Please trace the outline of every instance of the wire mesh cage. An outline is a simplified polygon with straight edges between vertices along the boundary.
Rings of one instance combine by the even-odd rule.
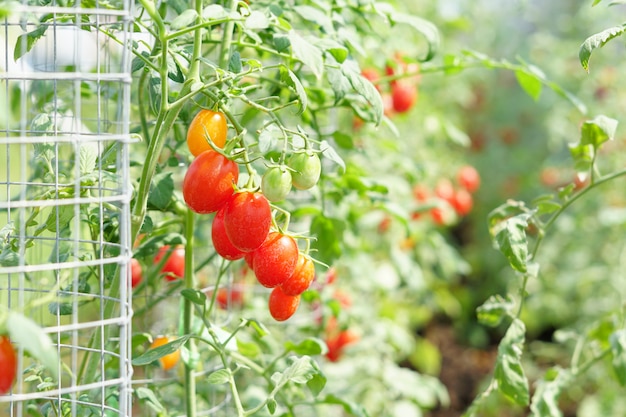
[[[130,321],[132,313],[129,294],[130,212],[131,189],[128,170],[129,116],[130,95],[129,26],[132,16],[131,1],[24,0],[6,3],[0,11],[0,44],[3,48],[0,75],[0,243],[0,330],[9,328],[17,355],[17,373],[10,392],[0,396],[0,416],[44,415],[71,416],[130,415]],[[37,329],[46,337],[42,341],[26,333]]]

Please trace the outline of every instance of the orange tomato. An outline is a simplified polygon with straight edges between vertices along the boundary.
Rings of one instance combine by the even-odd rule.
[[[178,350],[160,358],[159,361],[161,368],[165,370],[169,370],[176,366],[180,358],[180,351]],[[167,343],[174,339],[164,336],[160,336],[155,338],[153,342],[150,346],[150,349],[154,349]]]
[[[228,128],[226,118],[223,113],[206,109],[202,109],[196,115],[190,124],[187,133],[187,144],[190,151],[195,157],[204,151],[212,149],[207,139],[207,134],[215,146],[219,148],[223,148],[226,142]]]

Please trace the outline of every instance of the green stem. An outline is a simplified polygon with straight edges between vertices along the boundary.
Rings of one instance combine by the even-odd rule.
[[[184,278],[185,284],[185,288],[194,289],[194,284],[193,280],[194,272],[193,268],[194,228],[194,214],[192,210],[188,209],[186,214],[185,235],[186,240],[185,255],[185,274]],[[185,365],[184,369],[185,377],[185,397],[187,417],[196,417],[196,388],[194,371],[191,366]],[[183,334],[187,335],[191,333],[192,329],[193,311],[193,303],[188,299],[184,297],[184,307]],[[190,338],[187,342],[187,347],[190,352],[195,352],[195,344],[194,340]]]
[[[233,33],[235,24],[234,20],[229,20],[226,24],[224,30],[224,35],[222,39],[221,47],[220,52],[219,67],[225,69],[228,62],[230,54],[230,50],[233,38]],[[237,0],[230,0],[230,11],[235,12],[237,8],[238,2]]]

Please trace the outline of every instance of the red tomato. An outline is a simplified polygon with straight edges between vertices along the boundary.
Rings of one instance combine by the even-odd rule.
[[[315,268],[312,260],[307,256],[299,252],[297,263],[293,274],[284,282],[280,285],[283,291],[287,295],[299,295],[308,289],[315,276]]]
[[[218,289],[216,296],[216,302],[220,308],[226,310],[232,307],[242,308],[244,301],[244,295],[241,286],[236,285],[229,289],[227,288],[222,288]]]
[[[328,351],[326,356],[330,361],[335,362],[339,360],[343,353],[344,347],[355,342],[359,339],[357,334],[349,329],[340,331],[337,335],[331,335],[327,338],[326,343],[328,347]]]
[[[258,281],[264,286],[269,288],[273,288],[280,285],[288,279],[294,272],[298,259],[299,251],[295,241],[292,237],[276,232],[271,232],[266,240],[254,253],[253,270]]]
[[[132,287],[134,288],[141,282],[142,278],[142,267],[138,260],[134,258],[133,257],[130,261],[131,284]]]
[[[278,286],[273,289],[269,298],[268,305],[271,316],[277,321],[284,321],[290,318],[296,311],[299,305],[300,299],[300,295],[288,295],[283,292],[282,288]]]
[[[403,80],[399,80],[392,85],[391,96],[394,110],[399,113],[403,113],[408,112],[412,108],[416,101],[418,96],[418,91],[415,86]]]
[[[212,228],[211,232],[212,240],[215,250],[221,257],[232,261],[244,257],[245,253],[235,247],[227,236],[224,219],[225,217],[226,206],[217,211],[212,223]]]
[[[480,176],[478,172],[474,167],[469,165],[465,165],[460,168],[457,173],[457,183],[471,193],[475,192],[479,188],[480,184]]]
[[[165,246],[161,247],[154,259],[155,264],[159,263],[164,256],[169,256],[162,267],[161,272],[165,274],[165,278],[169,281],[172,281],[184,278],[185,270],[185,251],[184,246],[180,245],[173,248],[166,244]]]
[[[0,395],[7,393],[11,389],[17,373],[17,356],[15,351],[8,336],[2,335],[0,339]]]
[[[436,196],[445,201],[450,203],[453,201],[455,194],[454,186],[450,180],[446,178],[441,178],[437,183],[434,192]]]
[[[226,205],[224,209],[224,225],[227,236],[234,247],[243,252],[250,252],[256,249],[264,242],[268,235],[270,229],[272,216],[270,204],[266,197],[260,192],[242,192],[236,194]]]
[[[452,204],[458,215],[463,216],[468,214],[471,210],[473,206],[473,199],[471,194],[465,189],[460,189],[456,191]]]
[[[237,164],[220,154],[211,150],[207,150],[196,157],[189,167],[183,181],[183,195],[186,203],[192,210],[198,213],[211,213],[216,211],[224,205],[230,199],[234,192],[233,185],[237,183],[239,173]]]

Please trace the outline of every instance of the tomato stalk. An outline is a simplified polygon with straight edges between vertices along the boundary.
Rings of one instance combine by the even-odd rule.
[[[185,236],[186,240],[185,255],[185,274],[184,278],[185,288],[194,289],[194,284],[193,280],[194,272],[193,268],[194,262],[193,258],[194,238],[194,212],[188,208],[185,219]],[[186,412],[187,417],[195,417],[197,413],[196,410],[196,393],[195,372],[191,365],[186,363],[184,367],[185,395]],[[191,334],[191,330],[193,318],[193,304],[188,298],[184,298],[183,335]],[[195,342],[190,338],[186,343],[187,349],[191,352],[196,352]],[[202,3],[199,0],[195,3]]]

